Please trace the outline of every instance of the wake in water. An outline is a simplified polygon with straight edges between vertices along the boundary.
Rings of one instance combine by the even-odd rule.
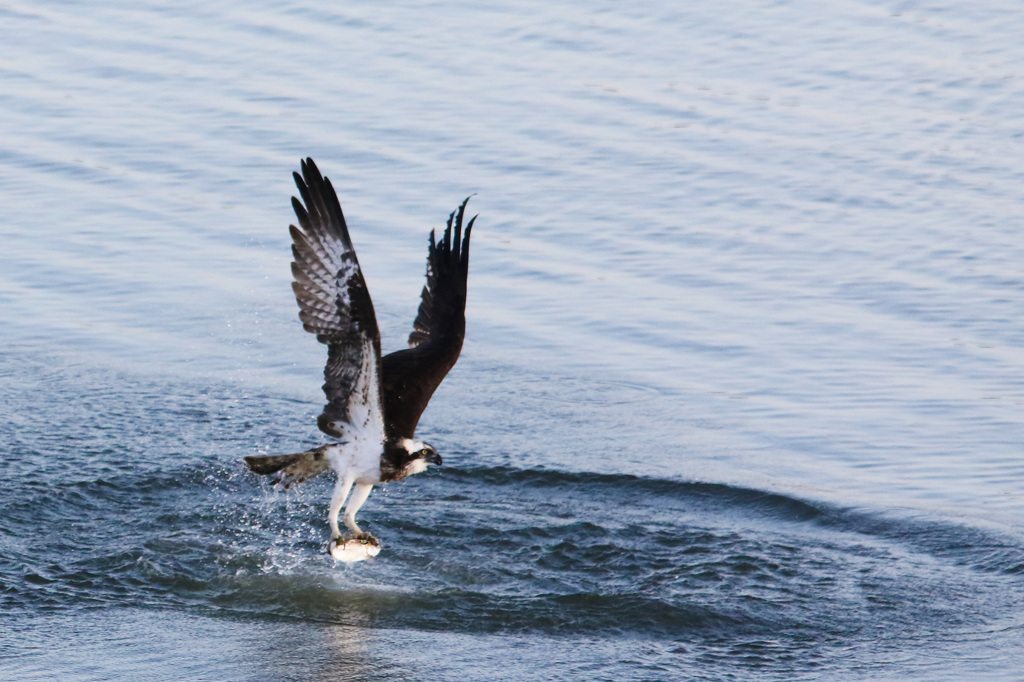
[[[387,527],[389,543],[378,559],[345,570],[324,554],[323,503],[330,481],[312,480],[306,488],[279,494],[237,465],[246,433],[272,451],[294,437],[267,428],[285,417],[300,418],[307,405],[255,395],[242,407],[227,390],[190,391],[123,384],[118,389],[135,393],[97,421],[86,417],[104,404],[100,393],[88,394],[68,415],[84,426],[75,438],[21,438],[3,425],[11,447],[5,485],[0,491],[0,533],[5,561],[0,566],[0,606],[9,615],[143,605],[261,620],[283,619],[348,627],[541,637],[600,637],[611,643],[637,637],[665,644],[659,655],[702,661],[740,655],[781,672],[795,656],[824,665],[857,644],[899,652],[923,639],[952,647],[972,633],[1013,629],[1023,604],[1024,544],[1013,534],[913,512],[856,510],[768,491],[701,482],[501,466],[447,466],[398,486],[384,486],[363,511],[368,529]],[[151,438],[154,413],[179,424],[178,441]],[[23,401],[23,427],[42,435],[42,409]],[[479,454],[452,449],[451,461],[480,461]],[[69,373],[62,380],[88,384]]]
[[[720,485],[592,474],[491,468],[447,468],[403,488],[390,488],[367,511],[367,524],[392,528],[393,540],[379,559],[358,569],[340,570],[323,554],[322,485],[307,492],[271,495],[250,476],[209,464],[147,473],[123,473],[36,489],[22,481],[19,492],[8,489],[2,509],[3,534],[21,539],[8,545],[2,606],[9,611],[155,602],[242,614],[268,614],[350,625],[499,632],[640,634],[669,640],[724,637],[754,640],[783,638],[783,649],[814,648],[834,639],[857,638],[865,627],[897,639],[989,626],[1022,604],[1005,602],[1007,582],[1020,582],[1024,547],[1008,538],[941,520],[880,517],[766,492]],[[40,524],[64,525],[76,542],[68,546],[37,530]]]

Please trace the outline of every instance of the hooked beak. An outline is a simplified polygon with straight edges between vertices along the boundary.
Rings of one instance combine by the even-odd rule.
[[[425,459],[429,463],[434,464],[439,466],[442,465],[442,458],[440,454],[436,452],[434,452]]]

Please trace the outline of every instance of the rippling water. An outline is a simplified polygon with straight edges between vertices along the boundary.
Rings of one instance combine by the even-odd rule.
[[[494,3],[348,3],[340,7],[280,3],[74,6],[49,2],[0,4],[0,244],[0,472],[0,677],[83,679],[1018,679],[1024,664],[1024,244],[1020,200],[1024,169],[1024,14],[1011,2],[722,2],[700,5],[501,1]],[[376,561],[336,567],[325,552],[328,479],[280,495],[242,469],[243,455],[293,451],[316,443],[324,349],[300,329],[289,285],[290,172],[310,154],[339,189],[390,351],[408,335],[421,288],[427,236],[467,194],[478,213],[464,355],[427,410],[419,432],[443,452],[446,466],[372,494],[360,517],[385,545]]]

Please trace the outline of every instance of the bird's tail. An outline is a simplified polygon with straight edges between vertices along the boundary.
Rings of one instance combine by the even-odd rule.
[[[326,445],[300,453],[284,455],[246,456],[245,461],[251,471],[260,475],[278,474],[272,483],[279,484],[286,489],[295,484],[300,483],[315,477],[329,469],[330,465],[325,453]]]

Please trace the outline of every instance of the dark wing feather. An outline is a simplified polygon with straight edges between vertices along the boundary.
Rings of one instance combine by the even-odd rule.
[[[421,295],[421,302],[409,341],[410,348],[389,354],[382,359],[382,378],[385,422],[388,438],[412,438],[419,420],[434,392],[458,359],[464,339],[470,238],[475,216],[466,224],[463,237],[463,223],[467,199],[450,216],[441,242],[435,242],[435,233],[431,232],[427,263],[426,282]]]
[[[306,330],[317,335],[317,340],[329,346],[323,389],[328,402],[317,422],[321,430],[334,437],[344,437],[345,423],[350,423],[350,403],[360,378],[380,375],[380,337],[372,302],[351,241],[339,201],[330,181],[322,176],[311,158],[302,163],[302,175],[293,174],[302,200],[291,198],[300,228],[290,226],[294,260],[291,267],[294,279],[292,286],[300,309],[299,316]],[[376,396],[367,396],[380,405],[379,386]]]

